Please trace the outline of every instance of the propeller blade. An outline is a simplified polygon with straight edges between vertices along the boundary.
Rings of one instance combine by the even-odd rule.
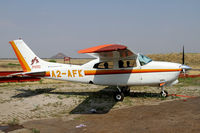
[[[184,66],[185,62],[185,55],[184,46],[183,44],[183,48],[182,57],[182,63]]]

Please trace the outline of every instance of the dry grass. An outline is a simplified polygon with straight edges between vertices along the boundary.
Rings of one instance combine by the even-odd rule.
[[[182,53],[171,53],[167,54],[157,54],[147,55],[154,60],[161,61],[166,61],[171,62],[182,63]],[[185,55],[185,64],[191,66],[195,68],[200,68],[200,53],[188,53],[186,54]]]
[[[10,60],[0,60],[0,71],[22,71],[22,69],[17,59],[14,60],[14,59]],[[92,59],[71,59],[71,64],[72,64],[80,65],[88,62]],[[58,63],[64,63],[63,59],[56,59],[54,60]],[[46,59],[44,60],[48,61],[51,59]],[[70,62],[66,62],[67,64]]]
[[[0,71],[15,71],[22,70],[21,66],[19,64],[18,60],[0,60]],[[10,63],[15,64],[17,65],[9,65]]]

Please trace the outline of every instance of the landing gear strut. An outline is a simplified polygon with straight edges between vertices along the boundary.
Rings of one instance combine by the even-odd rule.
[[[114,94],[114,99],[117,101],[123,101],[125,95],[126,96],[130,95],[130,88],[128,87],[121,87],[121,89],[118,85],[117,87],[118,91]]]

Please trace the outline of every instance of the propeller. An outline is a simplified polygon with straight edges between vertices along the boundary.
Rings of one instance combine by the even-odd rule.
[[[184,77],[187,70],[191,70],[192,68],[186,65],[185,64],[185,54],[184,45],[183,45],[182,58],[182,64],[181,68],[184,74]]]

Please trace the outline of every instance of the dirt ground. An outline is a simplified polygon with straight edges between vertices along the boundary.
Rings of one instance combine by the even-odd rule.
[[[199,132],[200,122],[200,98],[195,98],[187,99],[174,96],[170,96],[165,99],[159,97],[159,89],[152,87],[131,87],[131,95],[125,98],[123,102],[115,102],[112,96],[115,89],[112,87],[92,85],[78,83],[49,80],[43,80],[39,82],[29,83],[10,83],[0,84],[0,132],[5,131],[9,131],[13,133],[28,133],[26,132],[35,133],[42,132],[40,133],[71,132]],[[169,94],[175,94],[199,97],[200,95],[200,86],[190,86],[180,83],[180,84],[172,87],[166,88]],[[92,109],[97,113],[93,113]],[[17,130],[11,131],[16,128]]]
[[[68,117],[57,118],[53,119],[32,121],[24,123],[23,126],[28,129],[35,128],[39,129],[43,133],[77,133],[81,132],[94,133],[112,133],[110,132],[119,133],[152,133],[200,133],[200,97],[196,98],[185,100],[181,100],[170,102],[161,103],[160,105],[142,106],[132,107],[115,110],[103,115],[96,114],[90,115],[84,115],[74,120],[72,120]]]

